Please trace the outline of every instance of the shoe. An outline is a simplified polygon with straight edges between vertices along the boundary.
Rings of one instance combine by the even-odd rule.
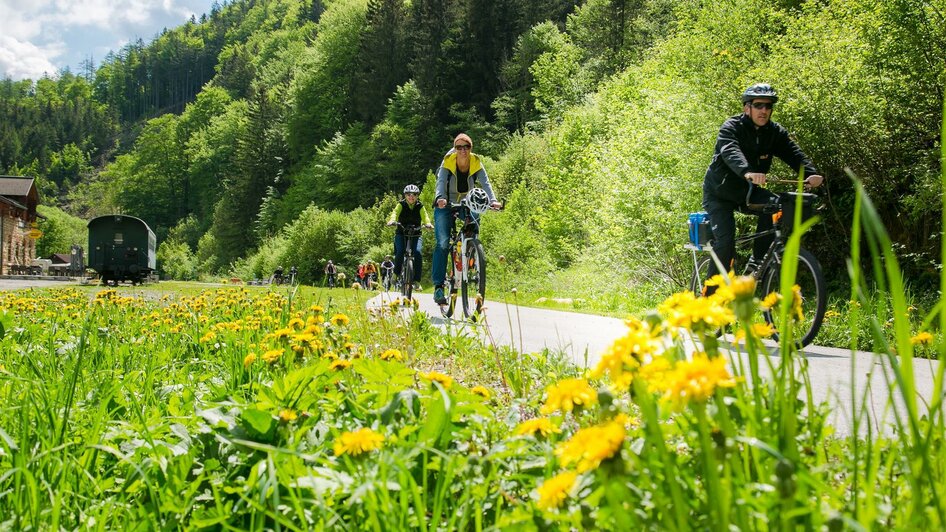
[[[442,305],[446,305],[447,301],[444,295],[444,290],[442,286],[438,286],[435,290],[434,295],[434,300],[436,304]]]
[[[416,291],[422,291],[422,287],[421,284],[417,283],[415,283],[413,287],[413,290]]]

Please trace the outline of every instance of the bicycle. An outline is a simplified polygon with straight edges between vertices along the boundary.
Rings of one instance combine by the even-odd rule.
[[[774,223],[771,229],[742,236],[735,239],[737,247],[761,238],[774,235],[773,241],[761,259],[756,262],[747,261],[742,274],[754,277],[764,296],[776,292],[780,292],[782,255],[794,223],[794,210],[798,204],[799,194],[795,192],[780,193],[775,203],[761,204],[748,204],[754,186],[750,183],[747,204],[750,210],[772,215]],[[795,339],[796,348],[802,349],[813,341],[820,329],[826,310],[827,300],[826,283],[820,263],[810,251],[800,247],[798,253],[798,265],[794,282],[799,288],[795,296],[800,298],[801,317],[792,321],[791,338]],[[707,220],[704,228],[691,231],[691,240],[684,247],[692,252],[694,265],[690,288],[697,296],[704,293],[704,281],[715,255],[712,246],[712,237]],[[800,199],[803,211],[802,221],[813,216],[818,197],[809,193],[802,193]],[[766,323],[776,329],[778,317],[774,305],[762,313]],[[708,252],[712,255],[699,261],[696,254],[701,251]],[[768,182],[797,184],[795,180],[773,180]],[[772,338],[778,341],[778,332]]]
[[[398,223],[397,226],[401,228],[403,232],[404,244],[404,251],[399,281],[398,280],[400,293],[405,301],[411,301],[414,288],[414,250],[416,239],[420,237],[421,229],[419,226],[405,225]]]
[[[489,207],[488,195],[483,189],[474,188],[458,203],[450,203],[451,215],[456,219],[451,225],[451,229],[448,247],[449,251],[446,276],[444,286],[450,290],[446,305],[440,305],[443,317],[451,317],[455,312],[457,293],[459,293],[465,318],[475,318],[482,311],[486,290],[486,259],[484,247],[478,238],[479,220],[477,216],[485,212]],[[462,226],[458,231],[456,221],[462,221]]]

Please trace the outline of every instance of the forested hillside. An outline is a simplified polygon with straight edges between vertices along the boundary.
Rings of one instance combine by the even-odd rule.
[[[465,2],[434,0],[248,0],[222,4],[200,19],[114,53],[88,79],[68,74],[34,83],[4,81],[0,87],[0,173],[37,175],[46,201],[81,217],[118,210],[144,218],[158,233],[164,270],[184,278],[212,272],[262,275],[276,264],[298,264],[304,281],[314,281],[327,257],[347,266],[387,251],[391,236],[380,227],[395,194],[407,183],[427,184],[422,199],[430,204],[430,174],[457,131],[469,133],[508,209],[487,217],[484,238],[491,253],[502,254],[523,283],[542,283],[546,273],[574,271],[621,294],[664,290],[687,276],[681,248],[686,214],[699,209],[701,183],[720,122],[739,111],[738,94],[753,81],[769,81],[783,94],[773,118],[786,126],[827,177],[825,221],[808,240],[830,270],[842,272],[853,196],[846,168],[863,181],[883,215],[911,277],[921,287],[939,268],[939,137],[946,73],[946,0],[699,1],[647,0],[476,0]]]

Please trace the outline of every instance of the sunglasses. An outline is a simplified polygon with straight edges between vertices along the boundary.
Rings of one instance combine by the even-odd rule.
[[[453,147],[457,150],[467,150],[471,149],[471,145],[467,144],[458,144],[460,145],[456,145]]]
[[[774,104],[770,102],[753,102],[755,103],[751,103],[752,108],[759,110],[765,109],[769,110],[773,109]]]

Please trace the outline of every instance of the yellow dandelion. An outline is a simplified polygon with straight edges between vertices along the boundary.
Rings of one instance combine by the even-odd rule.
[[[301,329],[305,326],[305,322],[301,319],[297,317],[291,319],[287,325],[287,328],[296,330]]]
[[[330,366],[330,369],[335,370],[342,370],[348,368],[352,365],[351,361],[340,359],[333,361]]]
[[[792,304],[792,313],[797,321],[801,321],[804,319],[802,306],[803,300],[801,289],[799,285],[796,284],[792,286],[792,293],[793,297]]]
[[[704,353],[695,353],[692,360],[678,362],[674,368],[667,374],[663,382],[663,399],[672,403],[677,409],[693,401],[704,402],[714,395],[717,387],[734,387],[736,382],[726,368],[726,360],[721,357],[710,358]]]
[[[563,466],[568,467],[574,464],[578,472],[585,472],[598,468],[603,461],[617,455],[625,439],[626,429],[622,421],[612,421],[604,424],[585,428],[578,431],[568,440],[558,445],[554,452],[561,462]]]
[[[587,407],[597,402],[597,391],[584,379],[565,379],[551,386],[547,390],[547,398],[545,404],[541,407],[540,412],[545,415],[561,410],[563,412],[570,412],[576,407]]]
[[[772,309],[781,299],[781,294],[776,292],[772,292],[765,297],[762,301],[760,305],[761,309],[766,311]]]
[[[654,335],[647,323],[636,319],[630,319],[626,322],[630,330],[627,335],[615,341],[605,352],[591,373],[592,378],[599,378],[607,374],[614,385],[621,389],[628,389],[633,377],[633,371],[640,366],[640,361],[647,355],[652,354],[662,349],[662,344]]]
[[[279,360],[279,359],[284,353],[284,349],[279,348],[267,351],[262,355],[262,359],[268,363],[272,364]]]
[[[441,384],[444,388],[450,388],[453,382],[453,378],[449,376],[439,372],[435,371],[431,371],[426,373],[422,372],[418,372],[418,375],[423,378],[432,382],[437,382]]]
[[[478,395],[488,400],[491,396],[490,391],[486,388],[482,386],[476,386],[471,389],[472,394]]]
[[[283,423],[287,423],[293,421],[298,417],[296,412],[291,409],[284,409],[279,412],[279,418]]]
[[[397,361],[403,361],[404,357],[400,351],[396,349],[387,349],[379,355],[380,359],[383,360],[388,361],[392,360]]]
[[[914,345],[932,345],[933,337],[931,333],[926,331],[922,331],[916,335],[911,338],[911,343]]]
[[[560,507],[568,497],[575,485],[577,478],[577,473],[572,471],[566,471],[555,476],[545,481],[542,485],[537,488],[538,499],[536,504],[540,509],[547,510],[551,510]]]
[[[336,456],[347,454],[355,456],[381,448],[384,440],[384,436],[368,428],[363,428],[353,432],[344,432],[336,441],[334,445],[334,452]]]
[[[767,322],[763,323],[757,323],[753,324],[752,329],[755,335],[761,338],[768,338],[775,334],[775,330],[771,324]]]
[[[255,362],[258,356],[254,353],[250,353],[244,358],[243,363],[244,367],[247,368]]]
[[[350,318],[346,315],[342,313],[337,313],[331,317],[330,321],[333,325],[338,326],[346,326],[350,323]]]
[[[514,430],[514,434],[518,436],[533,436],[537,434],[546,437],[556,433],[561,433],[561,430],[551,422],[551,419],[542,417],[544,418],[536,418],[525,421],[519,424]]]

